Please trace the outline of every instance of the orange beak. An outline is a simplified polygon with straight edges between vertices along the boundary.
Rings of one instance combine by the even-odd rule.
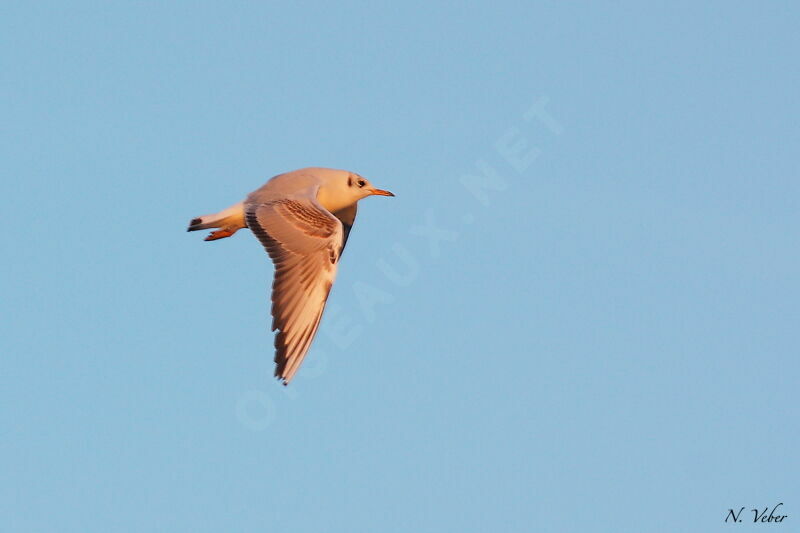
[[[372,188],[374,189],[369,189],[370,194],[372,195],[376,195],[393,197],[395,196],[392,192],[385,190],[380,189],[376,189]]]

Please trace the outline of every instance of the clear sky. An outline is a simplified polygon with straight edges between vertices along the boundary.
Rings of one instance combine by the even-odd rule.
[[[795,530],[800,517],[798,405],[800,292],[800,101],[800,10],[795,2],[565,3],[359,3],[10,2],[0,6],[0,196],[3,206],[0,353],[0,530],[12,532],[273,531],[310,532],[728,532],[727,509],[747,507],[741,529]],[[286,389],[274,381],[267,298],[273,270],[260,244],[246,231],[216,243],[184,231],[191,217],[227,208],[277,173],[306,166],[328,166],[356,171],[398,196],[363,200],[319,334],[295,381]],[[755,526],[749,509],[780,504],[788,517],[782,525]]]

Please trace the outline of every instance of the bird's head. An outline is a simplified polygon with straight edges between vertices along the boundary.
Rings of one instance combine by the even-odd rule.
[[[352,205],[365,197],[374,195],[383,196],[394,196],[394,194],[386,190],[376,188],[366,179],[355,173],[342,170],[320,169],[325,171],[317,174],[323,180],[317,196],[319,202],[327,209],[332,212]]]

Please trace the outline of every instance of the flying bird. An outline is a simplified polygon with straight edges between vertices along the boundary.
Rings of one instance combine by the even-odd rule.
[[[336,276],[337,266],[355,219],[358,201],[368,196],[395,196],[391,192],[376,188],[367,180],[354,172],[324,168],[306,168],[274,176],[260,188],[248,195],[245,200],[215,214],[205,215],[192,219],[187,231],[215,229],[205,240],[212,241],[229,237],[242,228],[249,228],[263,245],[274,264],[275,270],[271,299],[272,329],[275,333],[275,376],[286,385],[292,380],[308,351],[319,325],[328,295]]]

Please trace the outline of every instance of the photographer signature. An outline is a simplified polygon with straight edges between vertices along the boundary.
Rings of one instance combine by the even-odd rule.
[[[781,502],[774,506],[770,512],[768,507],[766,507],[762,510],[755,508],[750,510],[753,512],[753,523],[781,523],[788,515],[779,514],[778,509],[784,504]],[[732,523],[741,523],[743,520],[741,516],[746,507],[741,507],[737,512],[732,509],[728,509],[728,514],[725,519],[725,523],[732,519]]]

